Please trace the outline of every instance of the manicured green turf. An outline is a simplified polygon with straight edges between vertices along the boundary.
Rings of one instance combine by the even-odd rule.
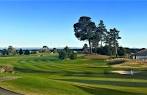
[[[56,55],[47,55],[45,56],[27,56],[5,57],[0,57],[0,64],[10,64],[14,66],[16,71],[14,74],[6,73],[0,74],[0,79],[3,77],[18,77],[18,79],[0,82],[0,87],[2,87],[10,90],[13,91],[27,95],[147,95],[147,73],[146,68],[140,70],[143,70],[139,73],[132,76],[130,75],[123,75],[108,73],[109,71],[119,69],[117,68],[113,68],[107,65],[105,61],[104,60],[88,59],[85,58],[80,56],[78,59],[74,60],[59,60]],[[122,70],[124,69],[122,68],[118,68]]]

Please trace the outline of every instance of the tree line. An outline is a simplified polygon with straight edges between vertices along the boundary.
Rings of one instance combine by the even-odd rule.
[[[31,52],[27,49],[25,50],[19,49],[21,50],[15,50],[17,49],[12,46],[10,46],[6,49],[1,50],[1,55],[4,56],[10,56],[19,55],[17,54],[22,55],[30,55]]]
[[[8,56],[21,55],[27,55],[41,53],[52,53],[50,52],[56,53],[57,51],[56,47],[55,49],[54,47],[51,51],[47,46],[44,46],[40,49],[31,49],[33,50],[27,49],[21,49],[23,48],[17,49],[12,46],[8,46],[8,48],[0,50],[1,56]]]
[[[119,43],[118,40],[121,39],[120,34],[119,36],[120,31],[119,30],[115,28],[107,29],[105,25],[103,20],[100,20],[96,26],[96,23],[91,20],[91,17],[85,16],[81,16],[78,21],[78,22],[73,25],[75,37],[79,40],[82,41],[86,41],[89,43],[84,45],[82,49],[84,53],[95,53],[105,55],[110,55],[110,56],[114,55],[117,57],[118,55],[122,56],[126,54],[124,53],[130,53],[130,49],[128,48],[119,47]],[[35,51],[25,50],[19,49],[21,50],[16,50],[14,47],[10,46],[6,49],[1,50],[1,54],[5,56],[6,55],[18,55],[16,54],[22,55],[26,55],[35,54],[36,52],[43,53],[51,53],[49,52],[57,53],[59,54],[59,58],[62,59],[70,58],[71,59],[75,59],[77,55],[76,55],[75,51],[81,52],[81,49],[72,50],[67,47],[66,47],[63,49],[62,50],[54,48],[51,51],[47,46],[43,46],[42,49]]]
[[[74,29],[75,36],[80,40],[83,41],[88,41],[89,46],[89,48],[88,52],[91,53],[97,53],[101,50],[107,49],[106,51],[108,56],[109,55],[116,55],[117,57],[118,53],[118,49],[119,45],[118,40],[122,38],[119,36],[119,32],[121,32],[115,28],[109,29],[110,30],[106,29],[106,27],[103,21],[104,20],[100,20],[99,24],[97,25],[92,21],[90,17],[84,16],[83,16],[79,18],[78,22],[73,25]],[[85,44],[84,47],[87,47],[88,45]]]
[[[34,50],[30,50],[26,49],[24,50],[21,48],[18,50],[12,46],[10,46],[6,49],[1,50],[1,56],[8,56],[23,55],[38,54],[41,56],[43,55],[41,54],[43,54],[58,53],[59,57],[59,59],[63,59],[61,60],[66,59],[76,59],[77,57],[77,52],[71,49],[67,46],[63,49],[59,49],[53,48],[54,49],[49,49],[48,46],[44,46],[40,49]]]

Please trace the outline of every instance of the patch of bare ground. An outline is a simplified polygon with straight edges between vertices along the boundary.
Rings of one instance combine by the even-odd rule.
[[[103,55],[93,54],[89,54],[84,56],[86,57],[84,58],[89,59],[101,60],[105,60],[111,58],[109,56]]]
[[[0,94],[5,95],[22,95],[24,94],[20,94],[6,89],[0,87]]]
[[[121,64],[117,64],[112,66],[113,67],[120,68],[118,67],[123,68],[147,68],[147,62],[145,61],[137,60],[127,59],[129,60]]]
[[[0,94],[5,95],[22,95],[24,94],[20,94],[13,91],[11,91],[7,89],[0,87]],[[22,77],[14,76],[6,76],[4,77],[0,77],[0,82],[11,80],[14,80],[20,78]]]

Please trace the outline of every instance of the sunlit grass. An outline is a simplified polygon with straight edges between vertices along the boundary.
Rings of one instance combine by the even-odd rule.
[[[0,78],[9,76],[10,78],[15,76],[20,77],[17,79],[0,82],[0,86],[13,91],[24,94],[29,95],[100,95],[146,95],[147,93],[147,75],[146,68],[143,69],[143,72],[140,73],[132,76],[128,75],[122,75],[109,73],[105,73],[112,70],[119,69],[125,69],[123,68],[114,68],[110,66],[107,65],[105,60],[99,59],[85,58],[84,55],[80,55],[77,60],[59,60],[57,56],[58,55],[46,55],[42,56],[33,55],[29,56],[25,56],[5,57],[1,57],[0,60],[0,64],[9,64],[13,65],[15,69],[15,73],[14,74],[8,73],[2,73],[0,74]]]

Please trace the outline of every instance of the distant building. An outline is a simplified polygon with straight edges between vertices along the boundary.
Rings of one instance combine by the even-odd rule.
[[[131,56],[133,60],[134,59],[143,60],[147,60],[147,49],[144,49],[136,53]]]

